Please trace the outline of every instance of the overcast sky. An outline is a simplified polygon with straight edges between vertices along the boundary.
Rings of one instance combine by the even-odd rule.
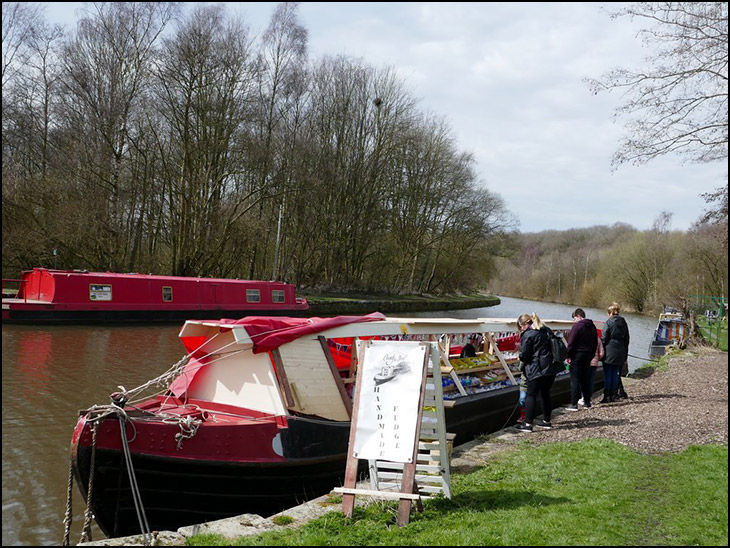
[[[423,111],[443,117],[451,128],[461,151],[473,153],[480,182],[503,198],[508,209],[519,219],[521,232],[576,228],[625,222],[641,230],[649,228],[663,210],[673,213],[671,229],[687,230],[708,206],[699,195],[726,184],[727,167],[720,164],[683,164],[679,157],[664,158],[643,166],[622,166],[612,171],[611,158],[617,148],[625,120],[614,120],[614,108],[623,101],[618,92],[593,96],[582,78],[599,78],[612,68],[638,68],[650,53],[636,36],[638,25],[624,18],[612,21],[599,3],[540,3],[302,2],[299,9],[300,21],[308,31],[310,57],[340,54],[363,59],[375,67],[393,66]],[[232,14],[241,15],[257,35],[265,31],[276,2],[227,3]],[[48,20],[73,26],[84,3],[47,3]]]

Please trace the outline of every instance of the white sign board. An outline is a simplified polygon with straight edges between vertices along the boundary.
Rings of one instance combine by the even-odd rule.
[[[90,300],[95,301],[112,301],[112,285],[100,285],[90,284]]]
[[[353,455],[356,459],[371,460],[384,460],[409,464],[412,460],[419,416],[419,404],[427,345],[420,342],[369,341],[365,349],[361,372],[361,383]]]

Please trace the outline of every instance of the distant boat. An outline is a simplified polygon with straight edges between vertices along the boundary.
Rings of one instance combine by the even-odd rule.
[[[658,358],[664,355],[668,347],[684,347],[688,332],[687,323],[685,317],[679,311],[672,309],[668,309],[661,313],[649,348],[649,356],[652,358]]]
[[[112,537],[140,533],[140,508],[145,510],[150,530],[162,531],[248,513],[268,516],[343,485],[352,413],[353,372],[357,369],[357,340],[416,341],[440,341],[443,360],[449,360],[442,377],[446,430],[454,435],[454,446],[513,424],[519,415],[519,363],[515,346],[519,337],[514,319],[389,318],[377,313],[363,316],[340,316],[329,318],[246,317],[239,320],[187,321],[179,335],[188,354],[177,364],[139,389],[112,395],[112,404],[83,410],[72,435],[71,454],[74,476],[102,531]],[[473,333],[483,333],[496,343],[473,358],[458,358],[462,338]],[[395,349],[375,375],[374,382],[388,382],[409,371],[400,354]],[[552,391],[554,405],[569,402],[570,378],[565,370],[556,379]],[[553,330],[569,331],[572,321],[544,321]],[[603,370],[598,368],[595,389],[603,387]],[[143,396],[141,389],[163,389],[150,397]],[[136,351],[147,355],[145,347]]]
[[[19,280],[3,279],[2,323],[63,324],[82,323],[171,322],[183,321],[190,318],[203,319],[227,317],[238,318],[248,315],[280,315],[295,316],[309,309],[306,299],[296,297],[295,285],[282,282],[152,275],[132,273],[92,272],[84,270],[63,270],[35,268],[22,272]],[[7,284],[17,284],[17,293],[11,297],[6,297]]]

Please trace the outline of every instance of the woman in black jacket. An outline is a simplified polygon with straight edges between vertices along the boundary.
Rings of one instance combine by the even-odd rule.
[[[538,393],[541,397],[543,410],[543,419],[534,424],[535,427],[547,429],[552,428],[551,421],[552,404],[550,391],[556,375],[562,366],[553,364],[553,356],[549,336],[550,330],[542,324],[537,315],[533,313],[532,315],[522,314],[517,321],[520,332],[520,360],[524,365],[524,375],[527,381],[527,389],[525,421],[516,427],[519,432],[532,432]]]
[[[608,318],[602,332],[602,341],[605,351],[605,355],[603,359],[605,380],[604,385],[604,398],[598,403],[609,403],[618,400],[619,373],[622,366],[627,361],[630,338],[627,322],[620,314],[620,304],[614,302],[607,310]]]

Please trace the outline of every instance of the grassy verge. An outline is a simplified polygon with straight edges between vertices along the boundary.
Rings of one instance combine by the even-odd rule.
[[[376,311],[388,314],[397,313],[406,313],[418,311],[432,311],[453,310],[494,306],[500,304],[500,299],[495,296],[477,294],[471,295],[437,296],[403,295],[359,295],[355,294],[339,295],[303,294],[310,306],[309,313],[315,316],[350,314],[363,314]]]
[[[728,352],[728,325],[727,318],[720,319],[716,319],[710,322],[705,317],[698,317],[696,321],[704,338],[714,346],[723,351]]]
[[[517,545],[523,546],[546,545],[610,545],[633,546],[666,545],[728,545],[728,445],[691,447],[680,454],[642,455],[614,442],[601,440],[535,446],[525,439],[515,449],[492,457],[488,465],[468,474],[455,474],[452,479],[453,498],[426,501],[423,513],[413,513],[409,524],[401,529],[396,526],[396,504],[377,502],[356,510],[352,519],[344,519],[340,509],[302,526],[240,539],[231,543],[213,535],[201,535],[188,539],[187,545],[312,546]]]

